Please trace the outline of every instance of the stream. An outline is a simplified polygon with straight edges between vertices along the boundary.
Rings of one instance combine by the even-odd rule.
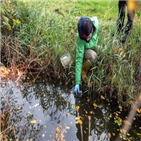
[[[122,121],[127,117],[128,113],[124,111],[120,111],[115,103],[110,104],[103,100],[98,100],[93,103],[89,97],[84,97],[75,99],[73,93],[73,89],[68,92],[65,90],[65,86],[57,85],[47,82],[40,82],[31,84],[28,86],[21,86],[22,92],[19,87],[9,81],[9,85],[8,88],[2,86],[1,104],[1,108],[8,104],[5,99],[9,99],[7,98],[10,97],[9,103],[9,107],[13,109],[10,115],[10,126],[14,126],[10,129],[12,130],[7,130],[8,140],[15,141],[55,141],[56,128],[61,125],[60,132],[64,132],[64,140],[67,141],[113,141],[118,134],[121,127]],[[134,120],[129,132],[127,140],[130,141],[141,141],[141,117],[139,114]],[[57,138],[59,140],[60,133]],[[121,118],[121,125],[120,123]],[[119,122],[114,121],[119,121]]]

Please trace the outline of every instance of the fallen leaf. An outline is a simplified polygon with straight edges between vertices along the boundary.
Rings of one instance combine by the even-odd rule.
[[[76,119],[75,120],[81,119],[79,118],[81,117],[76,117]]]
[[[94,112],[92,111],[90,111],[90,114],[94,114]]]
[[[141,136],[141,133],[137,133],[138,136]]]
[[[111,133],[109,131],[108,134],[107,134],[110,140],[111,137]]]
[[[87,102],[91,101],[89,100],[91,99],[87,99]]]
[[[112,116],[112,114],[110,114],[110,119]]]
[[[68,116],[70,116],[70,113],[67,113]]]
[[[93,103],[94,108],[95,107],[98,107],[96,103]]]
[[[101,95],[102,96],[100,96],[102,100],[105,100],[105,97]]]
[[[20,110],[22,108],[18,106],[18,108],[16,109]]]
[[[3,114],[1,114],[1,118],[4,119],[5,117],[5,115]]]
[[[1,72],[1,77],[4,78],[8,77],[9,73],[9,70],[4,66],[3,66],[0,68]]]
[[[31,124],[36,123],[36,120],[33,120],[30,122]]]
[[[78,111],[80,107],[81,106],[76,106],[75,108],[77,112],[78,112]]]
[[[37,107],[39,104],[40,103],[38,103],[34,105],[33,108]]]
[[[78,123],[82,124],[83,123],[82,120],[81,121],[79,118]]]
[[[137,109],[137,112],[140,113],[141,113],[140,109]]]
[[[70,129],[70,127],[68,126],[66,126],[66,129]]]

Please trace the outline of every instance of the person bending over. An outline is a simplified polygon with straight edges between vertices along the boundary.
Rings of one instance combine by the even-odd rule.
[[[92,64],[93,64],[95,60],[97,55],[95,50],[97,46],[98,41],[99,23],[97,17],[87,18],[89,17],[81,17],[78,22],[78,32],[76,40],[76,58],[75,75],[75,84],[74,91],[76,95],[80,93],[79,84],[80,86],[81,77],[82,75],[82,79],[84,83],[87,83],[87,72]]]

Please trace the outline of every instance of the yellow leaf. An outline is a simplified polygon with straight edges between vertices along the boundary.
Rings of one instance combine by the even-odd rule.
[[[76,111],[78,111],[80,107],[81,106],[76,106],[75,109],[76,107]]]
[[[33,108],[37,107],[39,104],[40,103],[38,103],[34,105]]]
[[[70,129],[70,127],[68,126],[66,126],[66,129]]]
[[[22,108],[18,106],[18,108],[16,109],[20,110]]]
[[[141,113],[139,108],[138,110],[137,108],[137,112],[140,113]]]
[[[115,136],[115,133],[112,133],[113,136]]]
[[[30,122],[31,124],[36,123],[36,120],[33,120]]]
[[[83,123],[82,120],[81,121],[79,118],[78,123],[82,124]]]
[[[136,8],[137,10],[138,5],[138,1],[130,0],[128,2],[127,0],[127,5],[129,9],[129,10],[134,11]]]
[[[98,107],[96,103],[93,103],[94,108],[95,107]]]
[[[110,119],[112,116],[112,114],[110,114]]]

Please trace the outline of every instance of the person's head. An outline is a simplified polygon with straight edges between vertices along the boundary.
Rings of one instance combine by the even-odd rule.
[[[90,19],[86,19],[83,23],[83,27],[82,25],[83,28],[84,38],[88,41],[91,39],[94,28],[93,30],[93,23]]]

